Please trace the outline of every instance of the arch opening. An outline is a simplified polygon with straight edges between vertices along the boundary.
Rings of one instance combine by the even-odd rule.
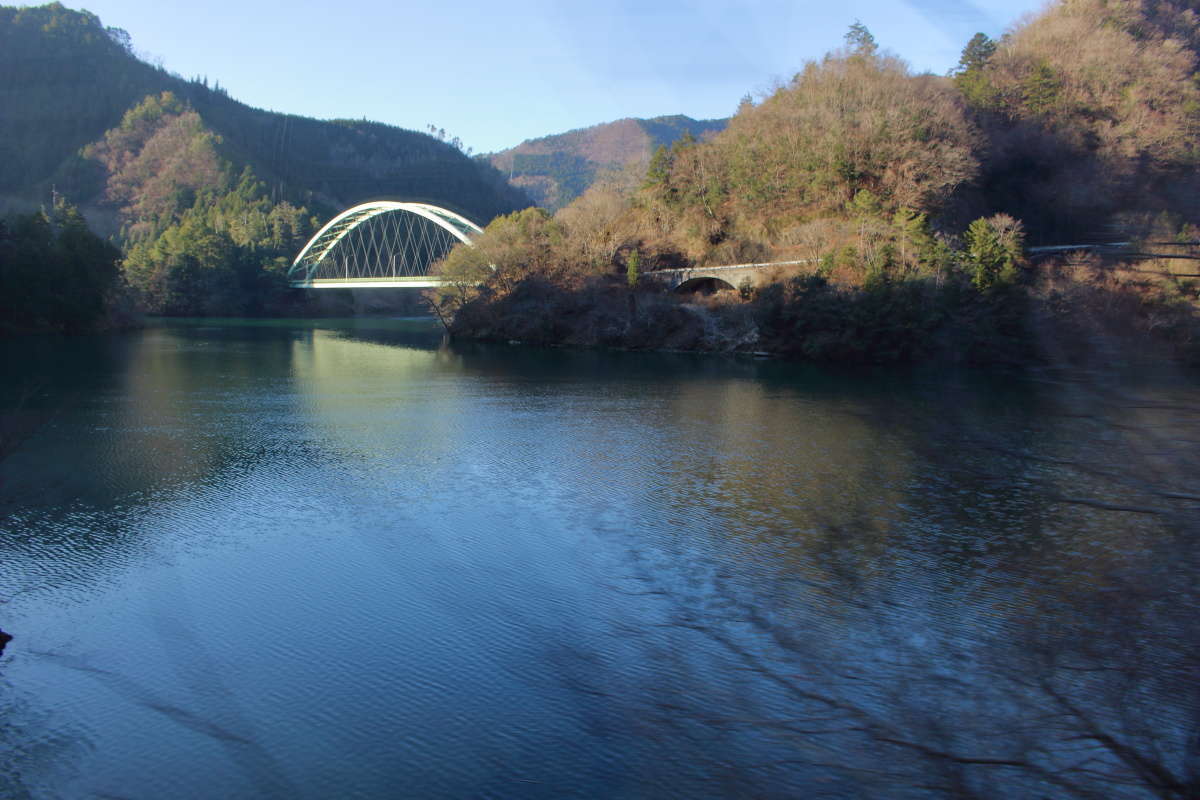
[[[705,276],[688,279],[679,284],[673,291],[679,294],[699,294],[710,295],[720,291],[736,290],[735,286],[728,282],[718,278]]]

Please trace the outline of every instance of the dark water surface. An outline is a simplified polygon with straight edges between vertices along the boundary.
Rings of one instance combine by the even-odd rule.
[[[767,361],[438,344],[436,333],[417,323],[171,324],[127,335],[0,342],[0,401],[15,448],[0,464],[0,624],[16,637],[0,660],[0,796],[159,798],[775,797],[1034,796],[1152,796],[1146,786],[1199,775],[1196,553],[1196,385],[1164,378],[823,370]]]

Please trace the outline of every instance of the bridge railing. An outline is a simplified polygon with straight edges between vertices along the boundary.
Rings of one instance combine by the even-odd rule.
[[[715,271],[773,267],[780,266],[791,266],[818,263],[811,259],[784,261],[751,263],[715,266],[699,266],[670,268],[654,270],[647,270],[647,274],[656,273]]]

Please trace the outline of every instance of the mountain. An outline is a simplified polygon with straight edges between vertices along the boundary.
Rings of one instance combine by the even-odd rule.
[[[602,172],[620,170],[635,164],[644,167],[659,146],[669,146],[687,134],[697,139],[705,139],[726,128],[727,120],[696,120],[680,114],[646,119],[629,118],[526,141],[511,149],[479,157],[507,176],[513,186],[525,191],[542,207],[555,211],[583,193]]]
[[[274,199],[289,201],[325,216],[367,198],[390,197],[429,201],[454,209],[483,224],[495,216],[529,205],[528,199],[488,165],[474,161],[451,145],[426,134],[372,122],[343,120],[323,121],[252,108],[229,97],[219,86],[209,87],[207,81],[188,80],[141,61],[133,53],[127,32],[103,25],[96,15],[55,4],[25,8],[0,7],[0,212],[38,207],[55,191],[80,205],[95,227],[114,234],[120,222],[103,200],[107,177],[103,165],[81,154],[85,147],[98,142],[144,99],[168,92],[198,114],[204,126],[214,134],[217,151],[239,171],[249,167]]]

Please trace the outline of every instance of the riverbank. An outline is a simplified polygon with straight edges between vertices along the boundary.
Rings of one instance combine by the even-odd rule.
[[[1175,283],[1173,292],[1143,280],[1128,280],[1145,272],[1136,265],[1083,265],[1067,261],[1041,265],[1016,283],[981,291],[962,278],[937,279],[926,277],[875,281],[853,286],[836,284],[817,274],[798,275],[755,289],[680,296],[645,281],[632,290],[616,276],[603,276],[571,287],[532,277],[518,283],[508,293],[484,292],[462,305],[448,326],[454,337],[487,341],[514,341],[542,345],[676,351],[761,353],[809,362],[860,364],[940,362],[982,365],[1036,363],[1061,356],[1048,353],[1048,342],[1058,351],[1084,351],[1095,337],[1124,338],[1132,348],[1154,348],[1190,363],[1200,362],[1200,322],[1184,288]]]
[[[937,356],[973,363],[1021,361],[1028,357],[1019,332],[1025,298],[1017,292],[998,292],[986,296],[927,281],[885,282],[867,289],[836,286],[817,276],[805,276],[742,293],[731,291],[681,297],[649,285],[631,291],[615,280],[597,280],[575,289],[527,279],[503,297],[480,298],[464,306],[449,326],[453,336],[484,340],[516,340],[533,344],[712,352],[758,352],[818,362],[883,363],[918,361]]]

